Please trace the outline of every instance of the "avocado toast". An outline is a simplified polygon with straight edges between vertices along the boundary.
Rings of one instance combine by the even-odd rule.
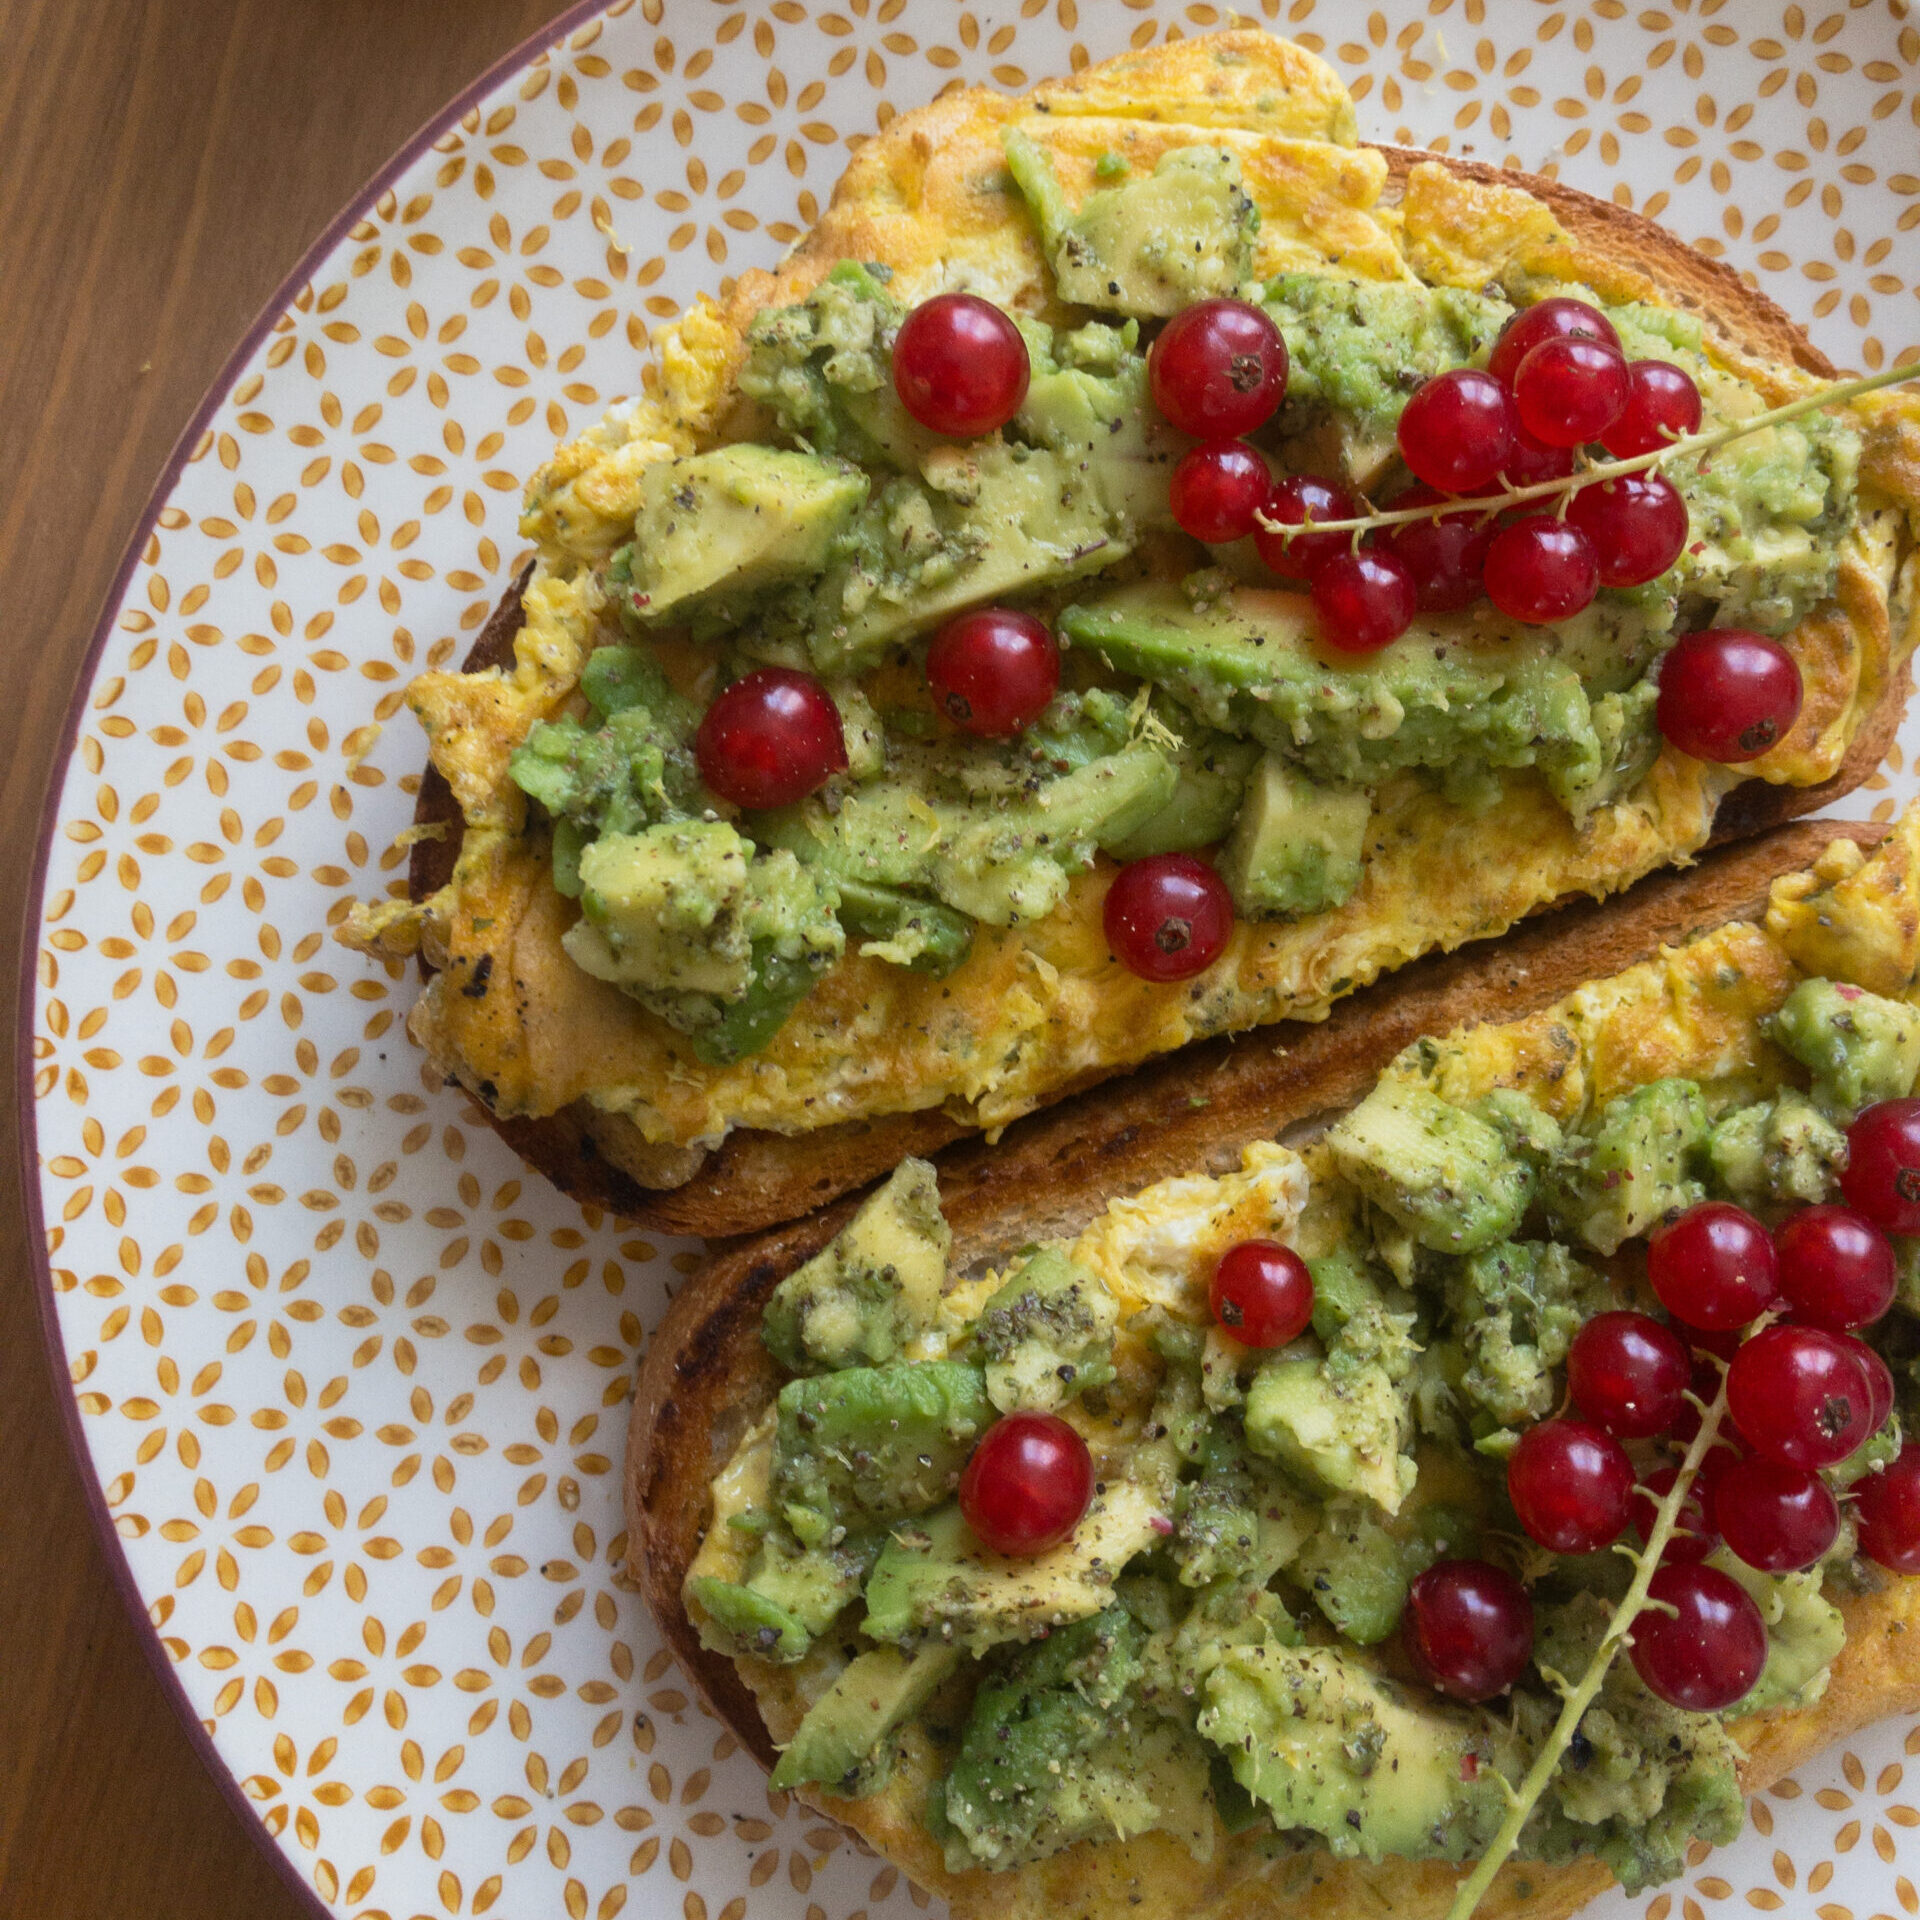
[[[1521,932],[1497,950],[1420,962],[1375,996],[1371,1020],[1344,1006],[1282,1058],[1247,1037],[1220,1047],[1179,1108],[1172,1062],[1070,1130],[1048,1114],[998,1151],[963,1149],[940,1179],[909,1163],[881,1191],[723,1253],[678,1296],[643,1366],[627,1465],[632,1568],[672,1644],[726,1723],[800,1792],[968,1915],[1291,1912],[1441,1916],[1490,1835],[1556,1704],[1539,1666],[1577,1676],[1629,1574],[1617,1556],[1543,1552],[1505,1504],[1503,1461],[1564,1411],[1567,1347],[1597,1311],[1649,1307],[1647,1236],[1706,1203],[1742,1203],[1777,1228],[1835,1194],[1845,1126],[1861,1105],[1909,1093],[1920,1058],[1920,815],[1891,830],[1800,825]],[[1731,1838],[1750,1792],[1864,1723],[1920,1704],[1920,1663],[1904,1651],[1920,1588],[1861,1555],[1852,1520],[1808,1571],[1762,1576],[1719,1547],[1708,1564],[1747,1586],[1767,1627],[1765,1669],[1725,1714],[1676,1710],[1616,1661],[1481,1912],[1565,1916],[1618,1877],[1636,1887],[1678,1872],[1689,1840]],[[1537,1665],[1484,1708],[1441,1696],[1408,1664],[1401,1615],[1421,1569],[1466,1553],[1500,1563],[1531,1588]],[[1098,1476],[1086,1515],[1061,1546],[1009,1560],[975,1544],[951,1491],[982,1432],[1041,1407],[1085,1434]],[[1263,1234],[1299,1248],[1316,1283],[1312,1329],[1278,1353],[1248,1352],[1212,1320],[1207,1279],[1226,1247]],[[1909,1242],[1898,1305],[1864,1335],[1898,1369],[1900,1411],[1829,1480],[1840,1489],[1898,1453],[1919,1344]],[[1471,1138],[1438,1184],[1421,1174],[1422,1142]],[[1638,1475],[1679,1451],[1634,1443]]]
[[[889,1167],[1209,1035],[1322,1014],[1340,996],[1422,953],[1489,936],[1568,894],[1605,895],[1720,838],[1812,809],[1866,777],[1898,723],[1913,635],[1907,567],[1920,480],[1908,403],[1888,398],[1738,444],[1681,483],[1697,537],[1671,574],[1548,627],[1518,629],[1486,608],[1431,616],[1367,661],[1327,656],[1303,595],[1277,588],[1245,539],[1209,553],[1170,524],[1166,477],[1185,446],[1146,398],[1145,344],[1160,319],[1222,286],[1255,289],[1292,352],[1288,401],[1259,440],[1277,466],[1392,488],[1394,418],[1417,379],[1482,359],[1513,309],[1570,288],[1598,300],[1633,353],[1690,367],[1716,423],[1798,395],[1831,369],[1772,305],[1644,221],[1543,180],[1354,143],[1351,105],[1329,68],[1269,35],[1236,32],[1122,58],[1016,101],[965,91],[897,121],[858,154],[822,222],[774,276],[745,275],[724,308],[700,304],[664,337],[649,389],[535,476],[524,522],[538,556],[467,672],[423,675],[411,694],[433,754],[411,900],[359,915],[348,935],[391,956],[417,948],[433,971],[412,1030],[528,1156],[575,1192],[667,1228],[728,1233],[792,1215]],[[688,741],[719,680],[763,662],[802,665],[834,690],[849,769],[800,805],[739,814],[698,787]],[[1798,724],[1760,761],[1735,770],[1664,748],[1652,723],[1654,671],[1676,630],[1712,619],[1783,634],[1807,690]],[[1019,318],[1035,369],[1025,406],[1004,432],[964,443],[930,437],[890,403],[890,345],[917,300],[962,285]],[[956,610],[1006,597],[1048,616],[1067,646],[1061,696],[1014,742],[970,742],[927,698],[924,636]],[[1115,961],[1099,921],[1116,860],[1210,847],[1234,881],[1239,919],[1223,953],[1197,980],[1146,982]],[[1192,235],[1193,261],[1172,268],[1154,251],[1161,229]]]

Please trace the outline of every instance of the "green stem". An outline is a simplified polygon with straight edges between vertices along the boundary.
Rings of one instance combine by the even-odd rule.
[[[1635,1575],[1581,1681],[1565,1696],[1562,1710],[1547,1741],[1511,1801],[1506,1818],[1473,1873],[1459,1886],[1447,1920],[1469,1920],[1516,1846],[1525,1825],[1550,1782],[1585,1713],[1603,1683],[1637,1616],[1648,1605],[1648,1587],[1677,1525],[1679,1514],[1700,1466],[1717,1437],[1726,1402],[1724,1378],[1712,1404],[1704,1410],[1700,1427],[1677,1472],[1673,1486],[1660,1503],[1654,1525],[1638,1558]]]
[[[1260,515],[1261,527],[1286,539],[1308,533],[1359,532],[1437,518],[1448,512],[1473,511],[1490,515],[1514,505],[1568,494],[1580,488],[1659,467],[1671,460],[1714,451],[1725,444],[1829,406],[1841,404],[1874,390],[1920,378],[1920,364],[1906,364],[1820,389],[1793,401],[1713,431],[1683,437],[1646,454],[1592,465],[1568,477],[1511,489],[1496,495],[1373,513],[1355,518],[1297,523],[1273,522]]]

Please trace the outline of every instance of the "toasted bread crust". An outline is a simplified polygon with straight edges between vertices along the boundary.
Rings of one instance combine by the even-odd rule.
[[[1690,871],[1651,878],[1610,904],[1573,906],[1490,947],[1418,962],[1282,1047],[1227,1042],[1198,1047],[1136,1074],[1092,1109],[1056,1107],[1015,1126],[995,1149],[972,1142],[945,1158],[940,1183],[959,1268],[996,1260],[1033,1241],[1077,1232],[1109,1199],[1170,1176],[1234,1163],[1241,1143],[1308,1125],[1354,1102],[1407,1041],[1465,1024],[1516,1019],[1705,929],[1763,915],[1772,879],[1808,865],[1838,837],[1873,844],[1884,829],[1852,823],[1806,822],[1710,855]],[[731,1660],[703,1648],[682,1604],[681,1589],[708,1522],[710,1481],[775,1394],[779,1378],[760,1338],[760,1314],[772,1289],[843,1226],[858,1203],[850,1196],[816,1214],[716,1252],[675,1298],[652,1340],[638,1379],[624,1473],[630,1571],[682,1665],[728,1728],[768,1766],[775,1748],[753,1697]],[[1842,1597],[1849,1638],[1817,1706],[1740,1723],[1743,1787],[1755,1791],[1874,1719],[1920,1707],[1920,1658],[1903,1651],[1920,1618],[1920,1581],[1891,1579],[1878,1593]],[[869,1836],[921,1882],[952,1897],[968,1919],[1080,1914],[1079,1848],[1018,1873],[949,1878],[926,1835],[893,1828]],[[1287,1886],[1287,1910],[1313,1920],[1377,1909],[1420,1920],[1446,1911],[1458,1873],[1433,1862],[1342,1863],[1315,1857],[1309,1886]],[[1500,1875],[1484,1912],[1546,1920],[1572,1914],[1611,1882],[1591,1858],[1553,1869],[1523,1862]],[[1223,1915],[1267,1911],[1273,1892],[1231,1860],[1208,1868],[1159,1858],[1177,1843],[1127,1842],[1146,1877],[1186,1876],[1195,1912]],[[831,1817],[836,1802],[802,1794]]]
[[[649,1147],[621,1116],[593,1114],[580,1102],[541,1119],[488,1117],[507,1144],[572,1197],[657,1231],[725,1238],[803,1214],[878,1177],[908,1154],[934,1154],[975,1131],[936,1109],[885,1115],[789,1136],[762,1129],[738,1129],[710,1153]],[[1744,350],[1828,378],[1835,369],[1781,309],[1727,266],[1699,254],[1645,217],[1541,176],[1403,148],[1385,147],[1391,180],[1402,184],[1413,165],[1436,160],[1466,179],[1521,189],[1544,201],[1589,256],[1654,282],[1663,298],[1693,313]],[[1912,680],[1905,662],[1857,731],[1838,773],[1816,786],[1798,788],[1748,779],[1720,802],[1709,847],[1751,837],[1820,809],[1857,788],[1883,760],[1897,732]],[[442,837],[413,847],[410,896],[417,902],[451,877],[464,824],[444,779],[429,766],[417,797],[416,822],[442,823]],[[525,572],[504,596],[462,666],[468,672],[511,663]],[[789,267],[815,256],[840,258],[836,208],[831,206]],[[1109,1097],[1062,1088],[1059,1103],[1078,1114],[1105,1108]],[[917,114],[893,121],[881,142],[910,140]],[[1301,1030],[1296,1022],[1256,1030],[1249,1044],[1268,1032]],[[1205,1049],[1189,1048],[1174,1057],[1185,1061]]]

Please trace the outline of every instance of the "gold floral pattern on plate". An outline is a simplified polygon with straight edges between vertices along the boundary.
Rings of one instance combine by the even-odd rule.
[[[1249,14],[1158,1],[632,0],[572,28],[424,142],[325,249],[219,398],[149,526],[77,712],[77,736],[48,820],[31,1087],[52,1300],[92,1469],[155,1633],[214,1752],[320,1901],[355,1916],[671,1913],[693,1920],[907,1914],[928,1902],[835,1829],[787,1803],[692,1698],[623,1580],[618,1471],[632,1368],[689,1248],[659,1247],[557,1197],[424,1069],[403,1033],[411,978],[350,959],[327,936],[355,896],[398,888],[421,744],[400,709],[407,677],[462,653],[518,563],[517,493],[547,450],[636,386],[653,327],[746,264],[770,264],[816,215],[852,148],[898,112],[969,81],[1014,88],[1131,46],[1254,19],[1324,52],[1351,82],[1368,136],[1517,161],[1641,209],[1755,276],[1839,361],[1875,367],[1918,351],[1912,232],[1920,223],[1920,31],[1902,0],[1813,8],[1705,0],[1633,10],[1618,0],[1400,0],[1364,13],[1323,0],[1266,0]],[[1910,1844],[1920,1729],[1885,1725],[1757,1801],[1747,1836],[1656,1894],[1594,1910],[1694,1920],[1725,1904],[1838,1919],[1920,1911]],[[1910,794],[1919,716],[1872,787],[1878,817]]]

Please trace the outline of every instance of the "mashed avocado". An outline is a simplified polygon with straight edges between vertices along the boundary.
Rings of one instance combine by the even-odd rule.
[[[916,1713],[936,1715],[921,1810],[952,1871],[1011,1868],[1078,1843],[1160,1829],[1205,1858],[1230,1834],[1350,1856],[1466,1861],[1484,1850],[1558,1714],[1558,1682],[1591,1662],[1630,1576],[1617,1554],[1556,1557],[1517,1532],[1502,1465],[1524,1429],[1565,1409],[1567,1352],[1589,1317],[1646,1297],[1639,1250],[1652,1228],[1702,1197],[1735,1197],[1767,1214],[1834,1196],[1842,1130],[1862,1104],[1909,1091],[1918,1063],[1907,1003],[1806,976],[1754,1016],[1784,1071],[1726,1062],[1721,1080],[1660,1076],[1549,1113],[1511,1082],[1464,1102],[1449,1096],[1445,1049],[1418,1042],[1307,1155],[1312,1187],[1268,1186],[1264,1221],[1220,1181],[1229,1240],[1261,1232],[1303,1249],[1314,1289],[1310,1324],[1286,1347],[1252,1350],[1214,1320],[1205,1293],[1218,1245],[1194,1242],[1195,1180],[1175,1180],[1122,1203],[1078,1240],[1026,1249],[1004,1273],[953,1277],[931,1169],[908,1161],[829,1246],[776,1288],[764,1313],[767,1346],[792,1378],[715,1489],[727,1517],[697,1561],[686,1594],[709,1644],[771,1662],[826,1661],[777,1778],[857,1796],[885,1789]],[[1732,1838],[1742,1809],[1726,1719],[1667,1706],[1616,1660],[1522,1833],[1519,1855],[1548,1862],[1595,1854],[1632,1890],[1681,1872],[1691,1840]],[[1446,1559],[1494,1559],[1532,1590],[1535,1661],[1508,1696],[1470,1707],[1411,1680],[1398,1635],[1415,1578]],[[1004,1557],[976,1539],[954,1491],[975,1443],[1002,1417],[1039,1412],[1066,1419],[1090,1444],[1097,1478],[1085,1513],[1065,1540],[1031,1557]],[[1846,1527],[1828,1560],[1787,1576],[1754,1572],[1721,1547],[1712,1560],[1751,1592],[1768,1633],[1768,1660],[1739,1714],[1812,1704],[1846,1635],[1826,1577],[1860,1578]],[[1827,1477],[1840,1490],[1899,1450],[1898,1415]],[[1897,1319],[1868,1333],[1897,1360],[1913,1353],[1913,1332]],[[1636,1472],[1656,1471],[1665,1442],[1633,1442]]]

